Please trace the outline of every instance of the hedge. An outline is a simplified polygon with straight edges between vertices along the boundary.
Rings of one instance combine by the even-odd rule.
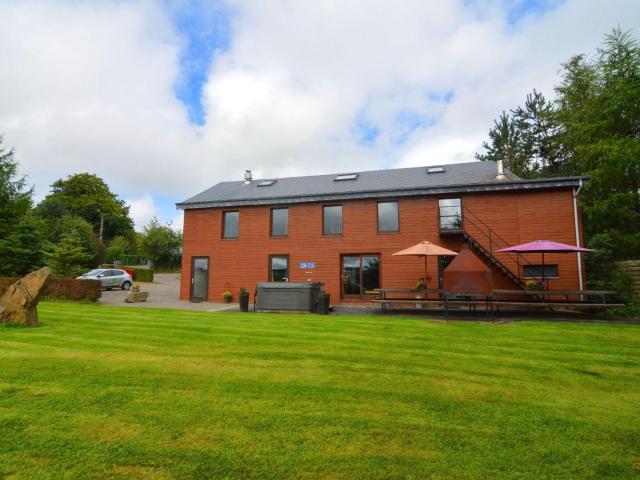
[[[65,279],[52,278],[49,283],[47,290],[44,295],[44,298],[73,300],[78,301],[82,300],[89,301],[97,301],[101,296],[101,282],[96,280],[87,280]],[[10,285],[16,282],[20,278],[4,277],[0,277],[0,297],[8,289]]]
[[[135,281],[140,282],[153,282],[154,278],[154,271],[151,269],[131,267],[129,266],[124,266],[121,268],[130,273],[133,272],[132,276]]]

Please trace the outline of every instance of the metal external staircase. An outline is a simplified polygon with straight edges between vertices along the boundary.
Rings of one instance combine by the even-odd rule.
[[[462,234],[470,249],[478,254],[515,285],[521,288],[524,287],[524,282],[521,277],[520,273],[521,269],[524,265],[531,265],[525,256],[521,255],[496,251],[511,245],[493,229],[467,208],[463,207],[463,217],[459,223],[460,227],[457,233]]]

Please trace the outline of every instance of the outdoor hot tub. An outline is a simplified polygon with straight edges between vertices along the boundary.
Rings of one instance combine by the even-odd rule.
[[[262,282],[257,284],[257,293],[256,310],[282,310],[305,311],[315,311],[318,296],[321,291],[322,283],[316,282]]]

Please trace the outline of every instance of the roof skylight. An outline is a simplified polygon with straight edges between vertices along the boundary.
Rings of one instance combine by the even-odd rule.
[[[334,179],[334,181],[345,181],[354,180],[358,178],[359,174],[357,173],[350,173],[346,174],[341,174],[337,175]]]
[[[428,167],[427,169],[427,173],[429,174],[440,173],[444,173],[444,171],[445,171],[443,167]]]
[[[264,180],[260,181],[257,185],[259,187],[264,187],[271,186],[277,182],[276,178],[271,180]]]

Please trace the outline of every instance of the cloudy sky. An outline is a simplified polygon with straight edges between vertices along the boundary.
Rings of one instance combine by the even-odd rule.
[[[386,0],[92,1],[56,1],[0,0],[0,130],[6,145],[15,147],[21,167],[42,199],[55,179],[83,171],[101,175],[121,197],[129,202],[138,227],[154,215],[180,226],[181,218],[174,204],[222,180],[239,179],[247,168],[258,178],[471,161],[498,113],[519,103],[534,87],[551,97],[561,63],[576,53],[593,54],[603,35],[616,25],[640,35],[640,0]]]

